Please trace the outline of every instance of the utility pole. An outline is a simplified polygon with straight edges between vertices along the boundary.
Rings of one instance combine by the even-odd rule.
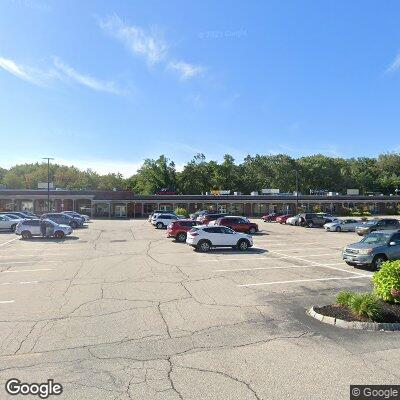
[[[47,211],[50,212],[50,160],[54,160],[54,158],[46,157],[41,158],[44,160],[47,160]]]
[[[298,172],[297,168],[295,171],[296,181],[296,215],[298,212],[298,201],[299,187]]]

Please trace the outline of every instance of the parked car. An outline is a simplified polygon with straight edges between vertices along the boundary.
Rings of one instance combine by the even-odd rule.
[[[372,232],[380,230],[387,230],[400,229],[400,223],[397,219],[389,218],[387,219],[378,219],[370,220],[356,226],[355,231],[359,236],[363,236]]]
[[[196,248],[198,251],[205,252],[209,251],[213,247],[229,247],[236,248],[241,251],[244,251],[253,246],[253,241],[251,236],[246,234],[236,232],[229,228],[224,226],[203,226],[205,225],[193,227],[187,234],[186,243]]]
[[[41,229],[41,219],[35,219],[27,220],[28,219],[18,222],[15,232],[17,235],[21,235],[25,239],[29,239],[34,236],[42,236]],[[66,225],[58,224],[48,219],[43,220],[46,224],[46,236],[53,236],[57,238],[63,238],[67,235],[71,234],[73,230],[70,226]]]
[[[206,213],[208,214],[204,214],[197,219],[198,223],[202,225],[208,225],[211,221],[215,221],[219,218],[224,217],[227,215],[224,213]]]
[[[158,229],[162,229],[167,227],[172,221],[177,220],[180,218],[175,215],[171,214],[155,214],[155,215],[152,219],[151,223]]]
[[[283,214],[281,213],[270,213],[261,217],[261,219],[265,222],[275,222],[277,217]]]
[[[175,212],[171,211],[159,210],[155,210],[157,211],[153,211],[150,215],[149,213],[148,221],[151,222],[152,222],[152,219],[155,218],[156,215],[163,214],[168,214],[175,215]]]
[[[367,235],[359,242],[351,244],[345,247],[342,254],[343,259],[348,265],[357,266],[371,266],[375,269],[379,269],[384,261],[400,259],[400,231],[396,230],[386,230],[384,231],[375,231]]]
[[[276,218],[276,222],[282,224],[286,223],[287,219],[293,216],[293,214],[283,214],[285,215],[281,215]]]
[[[185,242],[187,237],[187,232],[191,230],[193,227],[197,225],[197,222],[189,219],[179,219],[181,220],[176,220],[171,222],[167,227],[167,237],[174,238],[175,238],[176,241],[181,242]]]
[[[246,217],[228,216],[224,216],[226,217],[218,218],[213,225],[218,226],[225,226],[230,228],[236,232],[243,232],[251,234],[257,233],[259,229],[257,224],[250,221]]]
[[[48,219],[56,223],[57,224],[65,225],[69,225],[71,228],[75,229],[83,226],[83,222],[82,219],[73,217],[72,216],[61,213],[46,213],[48,214],[42,214],[41,219]]]
[[[287,225],[291,225],[298,226],[300,224],[301,214],[297,214],[297,215],[287,218],[286,223]]]
[[[61,213],[68,215],[72,216],[73,217],[80,218],[84,221],[82,222],[88,222],[90,221],[90,217],[84,214],[80,214],[74,211],[64,211]]]
[[[319,213],[302,213],[304,214],[300,214],[300,225],[311,228],[314,227],[322,227],[327,223],[334,222],[337,218],[329,214]]]
[[[19,222],[23,220],[19,218],[17,219],[8,217],[10,216],[4,215],[0,215],[0,230],[7,230],[12,232],[15,231],[15,230],[18,223]]]
[[[31,216],[31,215],[24,212],[12,211],[10,212],[0,212],[0,215],[7,214],[7,215],[11,214],[23,219],[30,219],[37,218],[37,216]]]
[[[324,229],[327,231],[342,232],[340,231],[349,232],[354,232],[356,227],[357,226],[362,222],[359,220],[348,218],[350,219],[339,219],[335,221],[328,223],[324,224]]]

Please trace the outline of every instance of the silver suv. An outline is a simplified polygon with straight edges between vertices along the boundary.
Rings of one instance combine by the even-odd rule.
[[[41,229],[41,219],[33,219],[31,220],[24,220],[18,223],[15,232],[17,235],[21,235],[24,239],[29,239],[34,236],[42,236]],[[67,235],[71,234],[73,230],[70,226],[66,225],[60,225],[50,220],[47,219],[43,221],[46,223],[46,236],[48,237],[53,236],[57,238],[63,238]]]
[[[371,266],[377,270],[381,267],[382,263],[388,260],[393,260],[400,259],[400,230],[387,230],[385,231],[375,231],[367,235],[359,242],[351,244],[345,247],[342,254],[343,259],[348,265],[357,266]]]

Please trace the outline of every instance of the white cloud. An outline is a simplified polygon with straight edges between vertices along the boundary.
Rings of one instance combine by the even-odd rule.
[[[18,64],[14,61],[6,58],[0,57],[0,68],[1,68],[18,78],[26,81],[36,85],[40,85],[44,84],[45,80],[51,77],[51,72],[45,72]]]
[[[66,78],[70,79],[75,82],[92,89],[98,91],[103,91],[115,94],[122,94],[121,90],[117,88],[115,82],[111,81],[102,81],[92,77],[88,75],[85,75],[80,73],[70,66],[61,61],[59,58],[54,58],[54,65],[62,74],[60,79]]]
[[[391,73],[395,72],[400,69],[400,54],[397,54],[397,55],[391,65],[386,69],[386,73]]]
[[[122,42],[136,55],[144,57],[150,65],[159,62],[165,58],[168,50],[166,43],[154,29],[148,32],[139,27],[125,24],[119,16],[113,15],[99,21],[99,26],[105,31]]]
[[[202,74],[204,70],[204,68],[200,66],[187,63],[183,61],[171,61],[168,65],[169,68],[174,70],[178,72],[179,75],[181,80],[187,80],[194,77],[198,76]]]
[[[56,81],[72,81],[97,91],[102,91],[115,94],[123,94],[125,92],[118,88],[114,81],[103,81],[88,75],[83,74],[66,64],[60,59],[58,57],[54,57],[52,66],[47,70],[39,69],[28,66],[21,65],[10,59],[0,57],[0,68],[1,68],[18,78],[36,85],[43,86]]]

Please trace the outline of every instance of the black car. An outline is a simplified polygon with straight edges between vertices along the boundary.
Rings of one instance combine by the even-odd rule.
[[[327,223],[329,223],[337,219],[333,216],[328,214],[320,213],[302,213],[304,214],[300,214],[300,225],[303,226],[311,228],[314,227],[322,227]]]

